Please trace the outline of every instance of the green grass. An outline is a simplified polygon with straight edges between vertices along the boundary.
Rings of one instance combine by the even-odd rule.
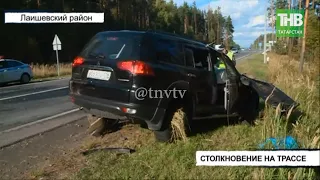
[[[201,122],[206,128],[211,127],[209,131],[204,132],[188,138],[186,142],[181,141],[173,144],[164,144],[155,142],[151,131],[139,128],[125,127],[122,131],[109,134],[105,137],[89,143],[88,147],[100,145],[110,147],[127,147],[136,149],[135,153],[128,155],[121,155],[108,152],[102,152],[89,155],[83,163],[83,166],[79,172],[68,176],[74,179],[79,179],[83,180],[92,179],[249,179],[281,179],[311,180],[316,179],[316,173],[314,169],[302,168],[273,168],[251,167],[212,167],[196,166],[195,156],[197,151],[202,150],[253,150],[257,149],[258,144],[264,142],[267,137],[277,137],[282,138],[288,135],[295,137],[302,148],[320,148],[319,102],[314,100],[318,93],[310,81],[306,80],[311,74],[307,73],[305,78],[298,83],[296,79],[298,76],[298,64],[296,61],[292,66],[282,65],[287,59],[277,55],[271,57],[271,62],[267,65],[263,63],[261,55],[252,55],[237,65],[241,72],[247,72],[254,76],[258,76],[263,79],[268,79],[282,88],[287,93],[301,104],[299,109],[307,115],[298,118],[293,114],[287,117],[279,117],[279,112],[267,106],[264,110],[264,117],[261,119],[257,119],[255,125],[251,126],[238,123],[234,123],[227,125],[226,121],[211,120],[211,123]],[[60,170],[55,171],[60,172],[70,167],[70,165]],[[128,137],[128,140],[122,140],[124,136]],[[122,135],[117,137],[117,133]]]
[[[266,63],[265,65],[263,62],[264,55],[260,54],[254,54],[239,62],[236,67],[241,73],[245,73],[253,76],[258,79],[265,80],[267,80],[268,67]]]
[[[244,167],[197,167],[195,160],[196,151],[201,150],[250,150],[257,149],[258,144],[265,141],[267,137],[284,137],[287,135],[291,135],[297,138],[301,146],[307,148],[319,148],[319,142],[314,140],[319,137],[316,133],[318,127],[316,119],[307,116],[299,119],[297,123],[292,124],[290,118],[279,117],[277,112],[273,109],[266,107],[264,118],[256,121],[256,125],[252,126],[237,124],[219,126],[207,133],[199,134],[194,137],[190,137],[187,142],[179,142],[175,144],[162,144],[151,141],[150,134],[144,134],[149,143],[142,144],[134,154],[120,156],[110,153],[98,153],[89,157],[88,165],[77,174],[75,175],[75,179],[150,179],[154,178],[166,179],[310,179],[314,179],[316,175],[314,170],[302,168],[297,169],[289,168],[276,168]],[[237,66],[240,72],[246,73],[259,79],[270,79],[270,75],[268,69],[268,65],[263,63],[263,55],[256,54],[240,62]],[[303,100],[301,107],[307,114],[317,116],[317,112],[306,108],[307,102]],[[310,100],[314,92],[305,91],[304,96],[309,96],[306,100]],[[305,129],[309,129],[309,133],[305,134],[301,134]],[[141,134],[145,133],[145,130],[141,130]],[[292,92],[297,94],[300,92]]]

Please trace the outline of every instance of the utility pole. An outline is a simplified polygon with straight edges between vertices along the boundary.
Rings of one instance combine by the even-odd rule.
[[[264,63],[267,63],[266,58],[266,40],[267,42],[266,38],[267,34],[266,35],[267,31],[266,33],[267,25],[267,9],[265,12],[265,20],[264,35]]]
[[[287,53],[290,54],[291,54],[292,46],[292,38],[291,37],[287,37],[286,42],[288,49]],[[293,0],[289,0],[288,3],[288,8],[291,12],[292,9],[292,6],[291,1]]]
[[[305,9],[304,24],[304,34],[302,40],[302,45],[300,55],[300,60],[299,69],[302,74],[303,71],[304,59],[306,39],[307,27],[308,16],[309,6],[309,0],[306,0]]]
[[[272,39],[270,40],[275,41],[274,35],[275,37],[274,31],[275,27],[274,29],[275,24],[274,15],[274,9],[275,5],[274,7],[274,2],[275,1],[271,0],[271,19],[272,33]]]
[[[300,47],[302,39],[300,36],[298,39],[298,47]],[[301,10],[302,2],[302,0],[299,0],[299,10]],[[300,29],[299,28],[299,30],[300,30]]]

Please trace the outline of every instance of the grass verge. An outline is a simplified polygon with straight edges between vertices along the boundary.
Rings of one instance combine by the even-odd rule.
[[[48,79],[59,76],[58,75],[57,71],[57,67],[56,65],[38,64],[31,64],[32,69],[34,77],[34,79]],[[60,63],[60,76],[62,77],[66,76],[71,75],[72,67],[71,63]]]
[[[238,63],[237,63],[236,67],[241,73],[245,73],[249,75],[253,76],[258,79],[267,80],[267,76],[268,72],[267,71],[268,67],[267,65],[263,63],[263,55],[261,54],[255,54],[248,57],[243,60],[239,60],[241,61]]]
[[[241,124],[227,124],[225,120],[211,120],[210,123],[202,122],[206,128],[207,132],[199,133],[195,136],[189,138],[188,141],[179,141],[174,144],[155,143],[151,132],[137,127],[129,129],[126,127],[119,131],[107,135],[103,138],[93,139],[89,141],[85,141],[85,147],[90,148],[99,146],[106,147],[128,147],[137,149],[135,153],[127,155],[123,155],[107,152],[103,152],[95,153],[86,157],[81,163],[82,165],[79,171],[71,171],[68,176],[72,179],[149,179],[157,178],[158,179],[291,179],[301,179],[312,180],[318,177],[315,169],[307,168],[272,168],[250,167],[196,167],[195,156],[197,150],[253,150],[257,149],[259,143],[265,142],[266,138],[273,137],[281,138],[290,135],[296,138],[301,148],[320,148],[319,100],[319,91],[314,81],[319,75],[315,67],[308,66],[302,76],[298,71],[298,62],[292,60],[285,56],[269,54],[270,60],[269,64],[263,64],[263,55],[253,55],[246,60],[242,60],[238,66],[241,72],[246,72],[253,76],[269,80],[301,104],[299,110],[305,113],[303,116],[296,116],[293,112],[290,116],[284,117],[280,117],[279,112],[266,106],[264,110],[264,117],[256,120],[256,125],[252,126]],[[61,166],[58,170],[55,169],[56,174],[64,174],[66,169],[78,166],[80,162],[74,163],[72,159],[67,166]],[[127,140],[123,140],[124,135]]]

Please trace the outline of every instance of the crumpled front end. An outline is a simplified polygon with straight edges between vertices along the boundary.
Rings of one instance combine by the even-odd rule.
[[[259,95],[263,100],[264,100],[270,105],[275,108],[281,103],[282,111],[288,111],[292,108],[293,109],[297,108],[300,104],[294,101],[294,100],[281,90],[270,83],[263,81],[250,78],[244,75],[241,76],[243,76],[242,80],[247,82],[243,83],[246,84],[253,88]]]

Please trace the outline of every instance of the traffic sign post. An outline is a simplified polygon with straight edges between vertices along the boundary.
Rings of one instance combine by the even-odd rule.
[[[59,76],[60,78],[60,69],[59,60],[58,51],[62,49],[61,46],[61,42],[57,35],[55,35],[52,45],[53,45],[53,50],[56,51],[57,67],[58,78]]]
[[[267,37],[266,38],[267,34],[266,30],[267,28],[267,12],[268,12],[266,8],[265,13],[265,18],[264,16],[265,20],[264,33],[264,51],[263,49],[264,55],[264,63],[267,63],[266,56],[267,58],[266,53],[267,55],[266,51]]]
[[[260,41],[259,45],[259,49],[260,51],[262,47],[262,43]]]

